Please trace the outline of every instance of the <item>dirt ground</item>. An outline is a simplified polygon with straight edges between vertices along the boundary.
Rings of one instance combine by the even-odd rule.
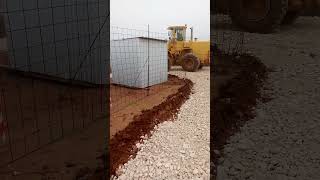
[[[216,52],[214,64],[214,69],[212,74],[214,77],[214,88],[213,92],[215,92],[212,100],[213,104],[213,112],[214,116],[213,121],[213,132],[211,136],[211,140],[214,144],[211,148],[215,153],[212,160],[216,167],[218,158],[223,155],[223,148],[229,137],[238,131],[243,124],[254,116],[254,112],[253,109],[258,99],[265,101],[270,100],[266,97],[263,97],[260,92],[260,88],[263,82],[267,77],[268,70],[266,68],[259,60],[254,57],[247,55],[238,56],[236,55],[224,55],[218,52]],[[214,179],[216,175],[216,168],[212,169]]]
[[[103,161],[99,158],[103,154],[106,142],[103,138],[105,135],[106,129],[104,125],[106,121],[100,121],[94,124],[84,131],[76,133],[61,140],[49,145],[18,160],[8,166],[0,168],[0,179],[4,179],[8,178],[14,180],[26,179],[41,180],[47,180],[51,179],[64,180],[75,179],[78,177],[93,176],[93,174],[98,177],[103,177],[103,166],[104,168]],[[94,180],[99,178],[90,177]],[[94,171],[100,171],[95,174]]]
[[[89,87],[69,87],[63,84],[39,79],[22,76],[2,71],[1,82],[2,86],[1,97],[1,111],[5,113],[5,120],[9,120],[12,157],[17,160],[5,166],[1,166],[0,173],[0,178],[23,179],[72,179],[76,177],[86,177],[93,179],[98,179],[105,176],[102,170],[105,161],[101,160],[105,151],[106,124],[102,115],[106,100],[102,98],[102,89]],[[111,141],[111,164],[114,172],[117,167],[128,160],[130,155],[135,154],[131,150],[141,136],[149,133],[155,125],[171,118],[191,92],[191,82],[170,75],[168,82],[151,87],[149,91],[125,88],[117,86],[111,86],[111,93],[121,88],[121,93],[126,95],[126,101],[130,103],[120,110],[112,111],[110,131],[110,135],[115,136]],[[9,142],[5,146],[1,146],[1,159],[7,158],[8,162],[12,160]],[[112,103],[116,104],[118,96],[112,96]]]
[[[191,92],[192,82],[186,79],[181,79],[176,76],[170,75],[169,77],[169,81],[150,90],[150,96],[143,100],[133,106],[130,106],[120,111],[115,115],[112,115],[111,122],[111,135],[113,135],[110,144],[110,169],[111,175],[115,175],[118,168],[136,154],[137,150],[134,145],[141,140],[141,136],[149,135],[151,130],[158,124],[164,121],[169,120],[177,113],[179,108],[189,96]]]
[[[165,101],[168,96],[177,93],[178,91],[185,83],[181,80],[174,76],[169,75],[168,81],[164,83],[150,87],[149,91],[149,95],[147,89],[135,89],[122,87],[114,85],[111,86],[111,99],[112,105],[111,109],[110,128],[110,136],[111,138],[118,132],[126,128],[130,122],[132,122],[135,116],[140,115],[142,111],[150,109],[160,104]]]
[[[34,180],[46,178],[69,179],[77,174],[80,169],[87,167],[94,169],[102,163],[97,157],[102,155],[105,147],[106,139],[106,126],[105,122],[106,114],[106,92],[104,87],[93,87],[74,85],[73,86],[65,84],[33,77],[23,76],[14,72],[1,69],[0,84],[1,82],[0,101],[0,109],[8,126],[6,133],[7,138],[6,143],[0,146],[0,179],[6,178],[19,179],[34,179]],[[17,176],[12,176],[14,171]],[[8,165],[12,160],[16,160]]]

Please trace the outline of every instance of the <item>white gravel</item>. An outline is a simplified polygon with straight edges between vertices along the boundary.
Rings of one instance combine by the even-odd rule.
[[[242,128],[240,132],[231,137],[229,144],[225,146],[225,156],[219,160],[217,180],[241,179],[258,180],[270,179],[271,180],[316,180],[320,179],[320,84],[320,18],[314,17],[301,17],[294,25],[282,28],[278,33],[265,35],[245,33],[246,47],[253,54],[260,58],[263,63],[269,67],[273,67],[276,71],[271,73],[267,85],[273,89],[273,100],[265,104],[260,103],[256,109],[257,113],[257,117],[250,121]]]
[[[182,106],[176,120],[174,121],[169,121],[159,124],[154,130],[150,138],[146,138],[142,144],[138,143],[137,146],[140,149],[136,157],[124,165],[118,172],[122,174],[117,178],[111,178],[124,180],[133,179],[185,179],[183,180],[192,179],[210,179],[210,69],[205,67],[197,73],[186,73],[182,71],[172,71],[172,74],[187,78],[194,82],[193,94],[190,97]]]

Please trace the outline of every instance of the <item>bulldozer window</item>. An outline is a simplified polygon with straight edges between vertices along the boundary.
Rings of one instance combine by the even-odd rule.
[[[177,30],[177,40],[180,41],[184,41],[185,39],[185,35],[183,30]]]

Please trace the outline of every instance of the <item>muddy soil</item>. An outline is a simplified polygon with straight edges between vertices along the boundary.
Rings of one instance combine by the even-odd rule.
[[[153,107],[158,105],[165,101],[168,96],[177,93],[179,88],[186,84],[186,83],[175,76],[169,75],[168,80],[166,82],[150,87],[149,92],[145,89],[136,89],[128,88],[112,85],[111,88],[111,99],[112,105],[111,109],[110,128],[110,139],[118,132],[126,128],[129,123],[133,121],[135,116],[139,115],[143,111],[148,109],[152,109]]]
[[[263,86],[263,83],[266,79],[269,70],[255,57],[245,54],[240,56],[236,55],[226,55],[216,51],[215,57],[213,74],[214,84],[213,109],[213,131],[211,137],[211,141],[214,143],[210,150],[214,150],[213,164],[215,164],[215,168],[211,170],[214,178],[216,175],[216,168],[218,163],[217,161],[220,156],[223,156],[223,147],[227,142],[228,138],[236,132],[239,131],[241,126],[247,121],[251,119],[255,116],[254,109],[258,99],[264,102],[271,100],[266,96],[262,95],[260,91]]]
[[[111,175],[116,175],[116,171],[120,166],[127,162],[130,158],[134,158],[137,151],[135,144],[141,140],[141,136],[149,136],[154,127],[161,122],[166,121],[172,119],[178,111],[181,106],[188,98],[191,92],[193,84],[190,80],[186,79],[181,79],[176,76],[171,76],[171,79],[174,78],[174,81],[179,81],[183,83],[176,93],[170,95],[159,105],[155,106],[151,109],[142,111],[140,115],[135,116],[128,126],[114,135],[110,142],[110,171]]]
[[[8,126],[6,133],[7,140],[4,144],[0,146],[0,179],[28,179],[41,180],[46,178],[65,179],[72,179],[81,170],[87,166],[94,170],[98,166],[102,166],[102,161],[96,158],[103,153],[106,142],[106,128],[107,126],[105,122],[106,118],[107,98],[105,87],[86,87],[78,85],[72,85],[40,78],[23,75],[11,70],[0,68],[0,109]]]

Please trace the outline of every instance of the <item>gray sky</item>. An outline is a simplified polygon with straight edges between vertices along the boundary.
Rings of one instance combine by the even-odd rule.
[[[194,27],[194,37],[196,37],[200,40],[209,40],[210,36],[210,0],[111,0],[110,4],[111,4],[110,10],[111,12],[110,19],[111,26],[115,26],[123,28],[135,29],[142,30],[147,30],[147,25],[150,24],[150,31],[167,33],[167,27],[171,25],[182,25],[186,24],[190,27]],[[189,38],[190,33],[190,29],[188,27],[187,34]]]

